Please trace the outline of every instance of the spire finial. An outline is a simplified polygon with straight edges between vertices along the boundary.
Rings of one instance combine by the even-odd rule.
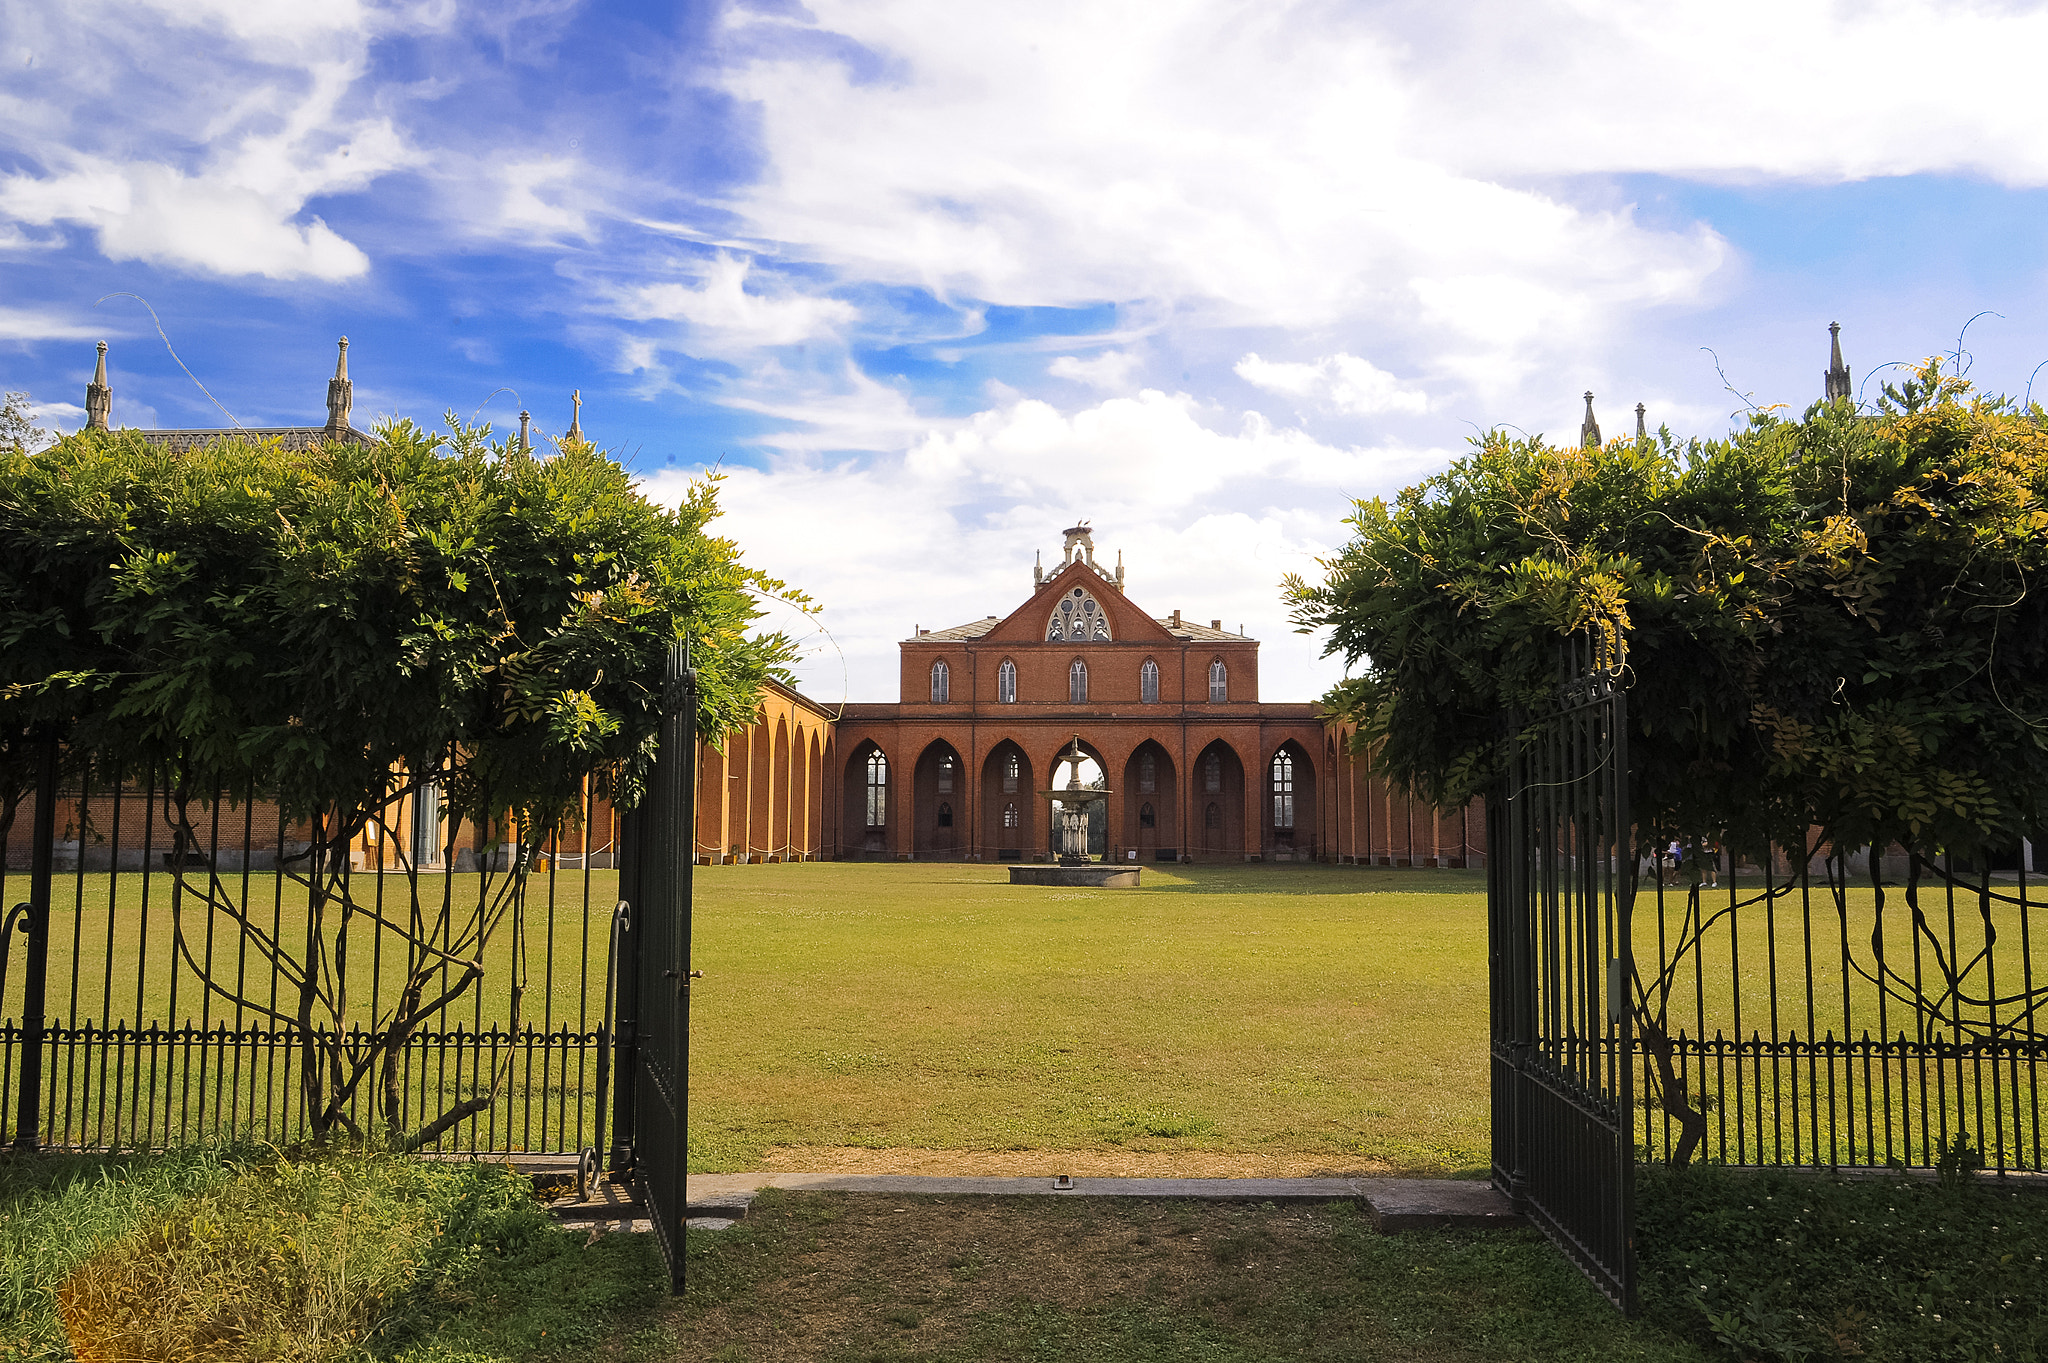
[[[572,422],[565,439],[571,441],[581,441],[583,437],[580,426],[580,409],[582,402],[579,390],[572,390]]]
[[[519,412],[520,430],[518,448],[519,452],[522,456],[530,454],[530,438],[529,433],[530,413],[524,409]]]
[[[328,417],[325,434],[330,438],[339,438],[341,433],[350,429],[349,415],[352,408],[352,382],[348,376],[347,363],[348,339],[344,336],[339,339],[337,366],[334,377],[330,380],[327,399]]]
[[[108,343],[102,340],[97,343],[97,357],[95,373],[87,389],[86,408],[87,414],[86,429],[108,431],[111,405],[111,390],[108,384],[106,361]]]
[[[1831,321],[1829,328],[1831,339],[1830,366],[1824,376],[1824,396],[1827,401],[1848,400],[1852,395],[1852,377],[1849,368],[1844,364],[1839,341],[1840,323]]]
[[[1586,409],[1581,429],[1581,446],[1599,446],[1604,442],[1593,409],[1594,393],[1589,390],[1583,394],[1586,405]]]
[[[1641,441],[1647,441],[1646,419],[1646,405],[1640,402],[1635,407],[1636,419],[1636,440]]]

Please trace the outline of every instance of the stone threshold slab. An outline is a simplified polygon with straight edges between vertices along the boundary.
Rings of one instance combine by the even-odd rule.
[[[742,1218],[761,1188],[885,1195],[967,1195],[1136,1198],[1311,1204],[1345,1201],[1362,1203],[1375,1227],[1384,1232],[1437,1228],[1495,1229],[1520,1224],[1506,1197],[1488,1183],[1465,1180],[1350,1177],[1296,1178],[1147,1178],[1073,1177],[1063,1188],[1052,1178],[945,1177],[756,1172],[687,1175],[687,1215]]]

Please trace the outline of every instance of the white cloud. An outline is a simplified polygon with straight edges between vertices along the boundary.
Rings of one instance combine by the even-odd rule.
[[[711,261],[700,283],[694,286],[676,282],[645,284],[625,290],[617,301],[621,315],[636,320],[667,320],[688,322],[693,334],[712,343],[715,353],[736,349],[791,345],[831,334],[855,321],[857,309],[843,300],[782,290],[772,293],[749,291],[746,286],[753,265],[749,260],[722,253]]]
[[[114,164],[81,158],[68,172],[45,179],[21,174],[0,178],[0,211],[29,224],[80,223],[96,228],[102,253],[112,260],[133,260],[223,275],[254,274],[276,279],[312,278],[335,282],[367,271],[368,257],[316,216],[296,223],[304,198],[270,192],[218,175],[188,176],[172,167],[145,163]]]
[[[1085,359],[1069,355],[1058,356],[1048,367],[1047,372],[1054,377],[1067,379],[1106,391],[1118,391],[1129,387],[1132,375],[1141,363],[1139,357],[1127,351],[1109,350],[1096,356]]]
[[[308,206],[319,197],[360,191],[391,171],[421,164],[421,156],[389,115],[362,111],[352,93],[366,66],[368,43],[378,31],[408,22],[401,12],[372,25],[354,7],[213,3],[160,8],[145,17],[120,4],[88,6],[45,20],[34,36],[47,48],[91,48],[96,58],[61,84],[41,83],[42,99],[9,102],[31,116],[10,121],[16,170],[0,178],[0,219],[42,228],[71,223],[91,229],[104,256],[204,274],[338,281],[363,275],[369,259]],[[181,84],[166,83],[166,70],[181,71]],[[176,32],[179,27],[208,30],[204,36]]]
[[[818,637],[800,673],[807,693],[825,701],[894,699],[897,691],[896,643],[916,626],[941,627],[1010,611],[1028,595],[1033,552],[1058,546],[1058,528],[1086,515],[1098,526],[1098,553],[1110,564],[1123,549],[1133,598],[1156,615],[1181,607],[1196,619],[1221,618],[1263,639],[1268,699],[1310,699],[1335,678],[1334,665],[1317,662],[1315,643],[1292,634],[1277,593],[1284,572],[1314,572],[1314,558],[1339,544],[1350,497],[1391,490],[1444,463],[1447,450],[1333,447],[1247,412],[1211,430],[1204,410],[1187,397],[1149,390],[1067,412],[1033,399],[1017,399],[955,422],[929,423],[905,453],[831,460],[791,453],[762,468],[728,469],[721,530],[746,545],[749,561],[817,596],[833,640]],[[654,496],[674,498],[682,475],[663,472],[648,481]]]
[[[2037,59],[2048,46],[2048,12],[2036,5],[1890,0],[1868,4],[1739,0],[1678,4],[1665,0],[1575,0],[1546,4],[1494,1],[1436,8],[1410,34],[1418,52],[1440,52],[1445,59],[1410,62],[1419,116],[1403,122],[1400,135],[1431,161],[1481,175],[1637,171],[1665,174],[1841,180],[1932,172],[1982,175],[2013,186],[2048,183],[2048,147]]]
[[[1404,388],[1395,376],[1358,357],[1342,352],[1313,363],[1268,362],[1255,353],[1246,354],[1233,369],[1236,374],[1258,388],[1323,403],[1349,415],[1371,415],[1392,412],[1419,414],[1428,409],[1427,395],[1418,389]]]
[[[43,309],[0,306],[0,341],[21,343],[48,340],[84,340],[101,338],[111,334],[105,321],[80,321],[64,314]]]
[[[1180,309],[1179,328],[1225,325],[1294,328],[1340,325],[1370,313],[1394,331],[1429,333],[1456,345],[1526,343],[1525,317],[1536,318],[1552,346],[1601,331],[1621,309],[1698,295],[1727,253],[1711,230],[1646,226],[1625,208],[1585,208],[1542,192],[1462,175],[1413,154],[1394,132],[1424,113],[1401,36],[1317,7],[1148,6],[1109,10],[1077,0],[1020,10],[821,1],[816,26],[846,35],[895,62],[890,80],[857,79],[835,58],[775,41],[788,22],[749,20],[752,56],[726,73],[726,88],[757,107],[768,171],[730,198],[752,234],[856,276],[1023,307],[1143,298]],[[1488,299],[1459,281],[1510,276],[1524,293],[1505,302],[1514,334],[1504,335]]]
[[[51,421],[67,426],[82,426],[86,412],[83,406],[65,401],[48,401],[30,403],[26,411],[32,421]]]

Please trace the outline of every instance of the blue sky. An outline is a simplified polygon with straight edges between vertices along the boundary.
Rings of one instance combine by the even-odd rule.
[[[1306,3],[759,4],[754,5],[0,1],[0,385],[33,394],[53,427],[76,427],[95,339],[110,340],[116,422],[149,427],[220,424],[132,298],[149,299],[186,364],[244,425],[317,422],[337,336],[348,334],[359,426],[386,412],[434,422],[445,408],[559,432],[580,388],[587,433],[632,462],[658,497],[711,464],[726,472],[727,533],[825,607],[811,631],[803,685],[822,700],[894,698],[897,638],[1012,608],[1028,590],[1032,556],[1085,516],[1145,607],[1243,626],[1263,640],[1265,698],[1309,699],[1338,673],[1286,625],[1276,583],[1337,545],[1348,498],[1391,491],[1444,464],[1478,426],[1574,434],[1588,387],[1610,434],[1627,429],[1636,401],[1680,434],[1722,434],[1742,395],[1800,407],[1817,395],[1833,319],[1858,375],[1955,347],[1961,327],[1982,384],[2018,392],[2048,353],[2043,315],[2048,13],[2024,4]]]

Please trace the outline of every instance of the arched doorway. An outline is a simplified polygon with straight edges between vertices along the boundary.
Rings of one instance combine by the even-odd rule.
[[[1021,860],[1038,845],[1043,802],[1038,797],[1035,775],[1029,758],[1017,742],[1005,738],[988,753],[983,765],[980,787],[981,846],[1003,861]]]
[[[1101,858],[1107,850],[1107,800],[1086,801],[1088,820],[1088,856]],[[1100,752],[1084,738],[1080,742],[1079,782],[1083,787],[1105,788],[1107,766]],[[1069,757],[1073,744],[1072,737],[1056,751],[1048,763],[1047,789],[1065,788],[1074,772],[1075,765]],[[1046,829],[1040,841],[1040,849],[1049,857],[1057,857],[1061,802],[1050,801]]]
[[[899,815],[895,773],[885,754],[872,740],[860,743],[850,755],[844,773],[842,854],[851,857],[887,856],[891,842],[890,834]]]
[[[913,851],[920,857],[944,858],[957,856],[963,844],[968,791],[962,759],[951,744],[939,739],[927,746],[917,761],[915,772],[914,840]]]
[[[1240,858],[1244,855],[1245,779],[1242,761],[1228,744],[1219,739],[1206,747],[1197,757],[1191,775],[1191,808],[1194,820],[1192,840],[1197,856],[1213,859]]]
[[[1138,852],[1138,860],[1177,861],[1181,844],[1178,830],[1179,793],[1177,774],[1166,748],[1155,740],[1146,740],[1133,751],[1125,766],[1120,786],[1125,845]]]
[[[1279,747],[1266,764],[1262,828],[1268,856],[1276,860],[1312,860],[1316,854],[1317,787],[1315,769],[1305,748],[1291,739]]]

